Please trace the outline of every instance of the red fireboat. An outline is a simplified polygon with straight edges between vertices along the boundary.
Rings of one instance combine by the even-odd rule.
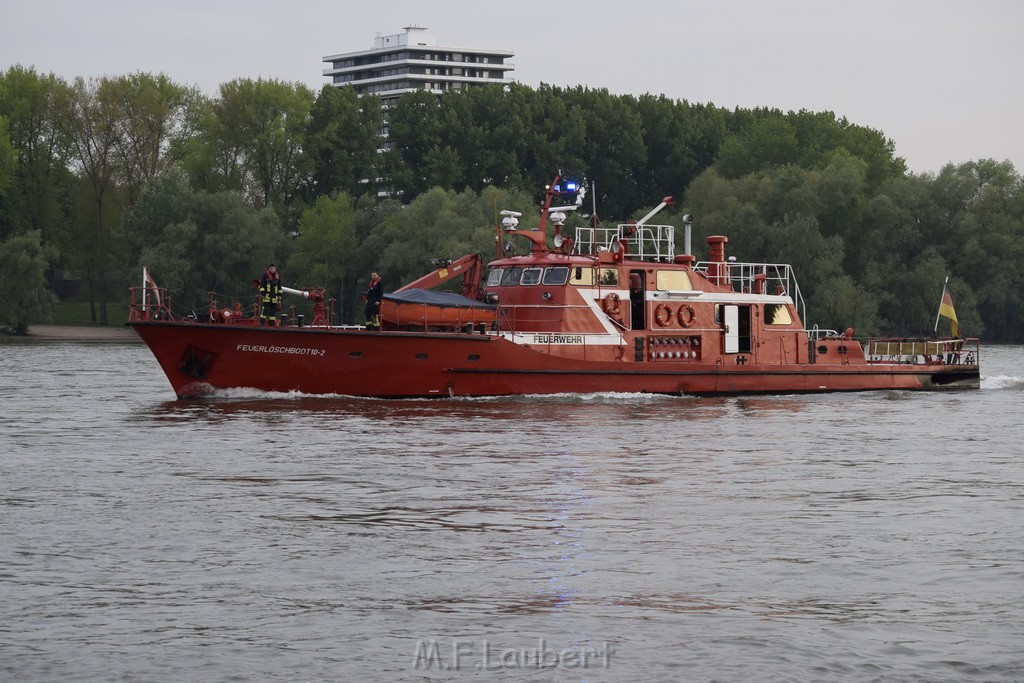
[[[440,263],[438,269],[383,297],[380,328],[332,325],[333,312],[322,289],[284,290],[314,303],[310,321],[292,315],[282,327],[259,327],[257,308],[221,307],[212,294],[206,317],[174,317],[167,292],[151,282],[131,290],[129,325],[148,344],[178,397],[204,396],[231,388],[388,398],[485,396],[611,392],[710,395],[979,388],[980,382],[978,338],[900,338],[855,340],[852,328],[841,332],[804,326],[805,302],[789,264],[737,262],[726,256],[726,236],[708,236],[709,261],[697,262],[691,251],[691,218],[685,216],[683,253],[676,254],[675,227],[648,223],[671,200],[670,196],[642,219],[610,227],[577,227],[571,237],[563,229],[566,213],[580,207],[585,191],[557,179],[547,188],[538,228],[519,229],[517,212],[504,211],[498,242],[502,257],[486,265],[478,254]],[[433,289],[461,276],[461,294]],[[515,256],[510,239],[525,238],[528,252]]]

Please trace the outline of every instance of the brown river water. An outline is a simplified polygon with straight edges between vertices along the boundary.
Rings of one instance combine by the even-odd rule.
[[[138,343],[0,342],[0,679],[14,681],[234,681],[261,680],[343,681],[690,681],[779,680],[1020,681],[1024,673],[1024,346],[984,347],[981,390],[945,393],[891,392],[719,399],[610,394],[465,400],[393,401],[234,392],[203,400],[177,401],[148,350]]]

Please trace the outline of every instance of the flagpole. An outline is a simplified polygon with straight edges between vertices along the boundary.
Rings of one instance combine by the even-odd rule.
[[[937,335],[937,329],[941,315],[942,297],[945,294],[948,283],[949,276],[946,276],[943,287],[942,295],[940,295],[940,304],[935,323],[934,332]]]
[[[146,267],[144,265],[143,270],[142,295],[142,305],[143,311],[147,311],[147,292],[148,288],[147,271]]]

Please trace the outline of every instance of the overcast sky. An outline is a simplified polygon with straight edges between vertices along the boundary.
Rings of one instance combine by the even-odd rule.
[[[194,84],[213,96],[221,83],[240,77],[301,81],[318,90],[325,82],[323,56],[372,48],[374,36],[395,34],[411,23],[427,27],[441,46],[497,48],[514,51],[512,78],[526,85],[590,86],[619,94],[651,93],[729,108],[766,106],[789,110],[833,111],[854,123],[883,131],[914,172],[938,171],[944,164],[991,158],[1010,161],[1024,174],[1024,2],[1013,0],[845,0],[628,0],[476,2],[391,0],[382,2],[307,0],[176,0],[164,3],[135,0],[0,0],[0,69],[19,64],[67,78],[161,71],[180,84]]]

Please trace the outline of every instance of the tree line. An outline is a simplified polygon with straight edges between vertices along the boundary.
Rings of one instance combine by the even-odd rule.
[[[827,112],[727,109],[654,95],[630,96],[581,87],[488,86],[436,95],[423,91],[407,93],[385,111],[376,96],[356,97],[353,89],[324,86],[318,93],[301,84],[259,79],[233,79],[211,97],[159,75],[144,73],[71,81],[15,65],[0,75],[0,314],[0,328],[18,331],[45,317],[55,296],[72,295],[90,303],[95,322],[106,323],[108,304],[120,305],[145,264],[183,308],[204,309],[211,289],[226,300],[249,300],[251,280],[274,260],[290,286],[323,286],[339,304],[341,322],[358,322],[358,298],[370,270],[380,271],[390,290],[431,269],[430,259],[493,252],[499,210],[514,209],[535,221],[542,187],[558,172],[594,182],[597,213],[611,223],[640,216],[669,194],[677,203],[657,220],[678,225],[684,212],[694,214],[696,255],[703,257],[700,237],[726,233],[737,259],[793,263],[809,306],[807,324],[856,328],[859,334],[920,334],[931,330],[946,275],[963,331],[993,340],[1024,339],[1024,308],[1019,302],[1024,281],[1024,188],[1013,165],[988,159],[948,165],[936,174],[911,174],[884,134]]]

